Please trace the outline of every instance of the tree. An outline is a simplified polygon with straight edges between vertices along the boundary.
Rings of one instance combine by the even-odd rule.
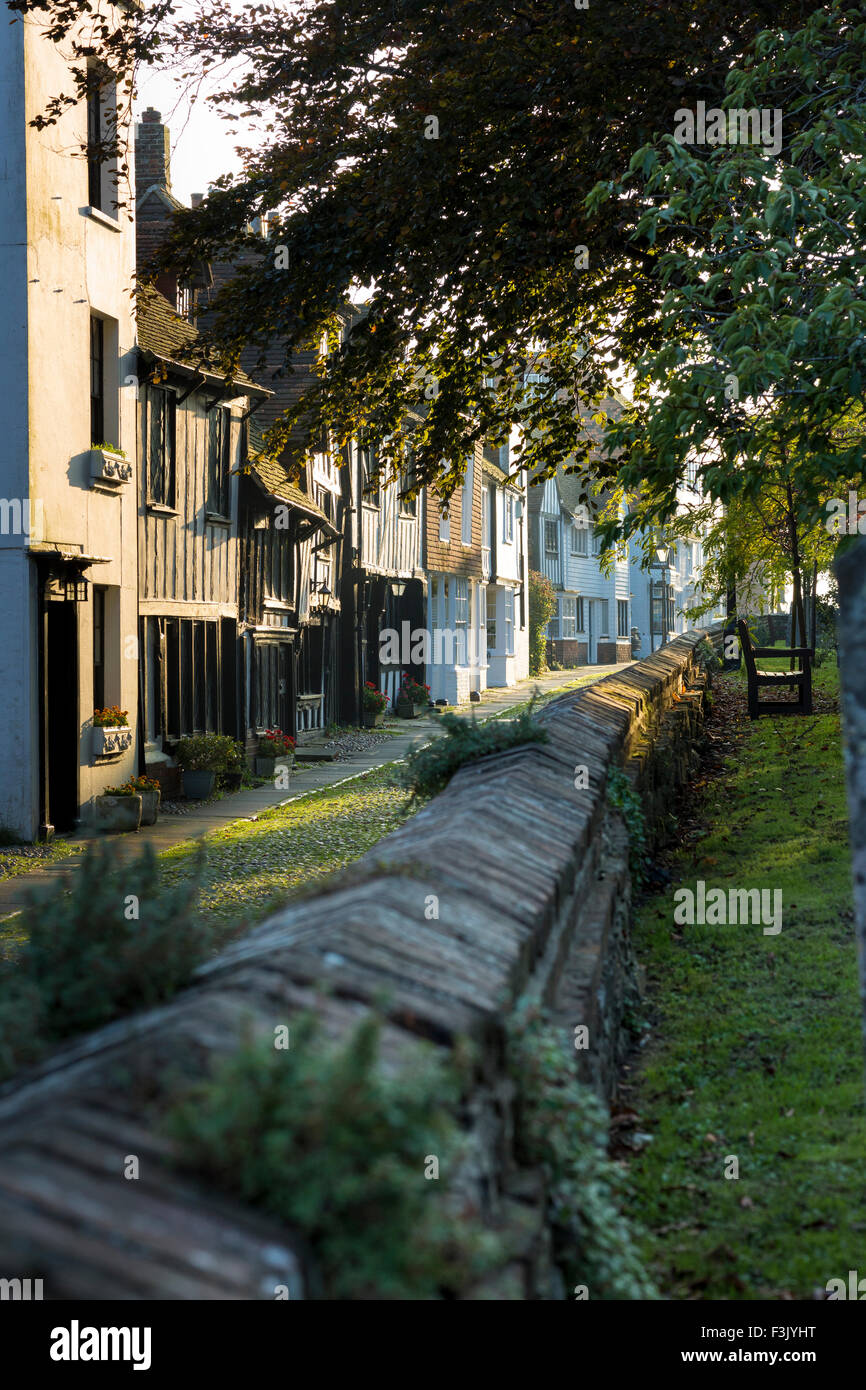
[[[633,307],[634,341],[657,340],[653,248],[630,242],[637,212],[630,194],[586,213],[583,200],[597,179],[617,180],[635,145],[668,128],[682,103],[718,99],[728,70],[766,23],[798,22],[812,10],[808,0],[757,0],[720,6],[707,0],[621,0],[617,7],[560,0],[449,0],[432,8],[412,0],[309,0],[301,5],[252,4],[238,14],[216,0],[202,0],[191,17],[161,0],[133,42],[127,27],[99,37],[98,51],[117,71],[131,58],[177,63],[192,81],[225,67],[231,74],[216,104],[245,134],[257,130],[264,143],[245,150],[243,174],[222,180],[198,210],[179,217],[166,257],[183,270],[207,260],[238,260],[253,216],[273,214],[272,231],[219,295],[209,332],[228,368],[247,344],[284,343],[286,349],[318,337],[354,287],[368,287],[366,311],[293,414],[316,438],[324,422],[339,445],[370,424],[384,441],[380,456],[387,472],[397,467],[405,440],[407,399],[424,406],[413,440],[419,481],[438,480],[446,497],[461,480],[466,458],[477,438],[501,443],[516,423],[526,444],[519,461],[529,469],[587,455],[588,441],[575,413],[575,390],[593,405],[606,387],[605,337],[583,332],[604,302],[613,316],[626,299]],[[67,32],[82,12],[76,0],[7,0],[13,10],[50,15],[53,33]],[[523,371],[542,347],[548,358],[545,382],[526,396]]]
[[[590,209],[619,199],[631,187],[638,214],[637,235],[665,246],[653,270],[665,292],[657,316],[663,344],[637,358],[635,407],[608,425],[608,445],[623,450],[622,482],[645,485],[649,512],[663,516],[674,508],[677,483],[688,456],[698,457],[703,484],[711,496],[730,504],[753,502],[765,494],[768,464],[775,484],[784,488],[786,513],[814,529],[828,491],[840,498],[863,483],[866,358],[866,4],[832,0],[795,33],[766,33],[729,81],[725,112],[764,108],[784,114],[784,135],[777,153],[730,143],[703,151],[666,137],[637,151],[628,177],[617,189],[599,185],[589,197]],[[866,820],[866,698],[863,681],[866,628],[866,540],[848,534],[840,541],[838,565],[843,702],[860,973],[866,1033]],[[615,328],[621,357],[631,349],[630,307]]]
[[[770,469],[791,490],[798,515],[811,527],[828,489],[859,485],[863,475],[863,388],[866,381],[866,199],[866,6],[839,0],[814,12],[801,31],[763,33],[741,68],[730,74],[725,113],[758,109],[784,113],[780,152],[741,143],[691,148],[668,135],[636,151],[627,177],[617,186],[597,185],[587,202],[594,209],[631,191],[638,217],[637,236],[664,246],[651,271],[661,292],[657,321],[660,342],[635,356],[630,352],[639,326],[627,301],[615,332],[617,361],[632,360],[635,376],[634,407],[606,427],[607,447],[621,450],[620,483],[644,489],[644,507],[630,518],[631,527],[672,513],[687,460],[695,459],[706,494],[723,502],[760,496]]]

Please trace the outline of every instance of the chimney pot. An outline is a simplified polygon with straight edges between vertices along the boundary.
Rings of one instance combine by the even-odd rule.
[[[161,113],[154,108],[149,107],[142,113],[142,121],[149,122],[161,122]]]
[[[193,209],[198,207],[203,202],[205,194],[199,193],[192,193],[190,196],[190,202]]]

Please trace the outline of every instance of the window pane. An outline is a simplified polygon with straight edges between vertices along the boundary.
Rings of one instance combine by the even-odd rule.
[[[91,444],[99,444],[106,442],[104,436],[104,325],[102,320],[91,316],[90,325],[90,348]]]

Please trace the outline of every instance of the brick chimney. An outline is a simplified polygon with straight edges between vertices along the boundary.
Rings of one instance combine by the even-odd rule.
[[[136,128],[135,154],[137,191],[139,196],[156,183],[170,192],[170,131],[162,122],[161,113],[153,108],[149,108],[143,112],[141,121]]]

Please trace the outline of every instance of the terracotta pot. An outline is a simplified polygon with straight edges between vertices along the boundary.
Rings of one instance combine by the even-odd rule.
[[[207,799],[212,794],[215,780],[215,772],[211,770],[184,770],[183,777],[184,794],[187,799]]]
[[[142,811],[142,798],[140,794],[126,796],[98,795],[95,799],[96,826],[99,830],[110,833],[137,831],[141,823]]]
[[[159,788],[143,790],[139,793],[142,802],[141,825],[152,825],[156,823],[161,799],[161,792]]]

